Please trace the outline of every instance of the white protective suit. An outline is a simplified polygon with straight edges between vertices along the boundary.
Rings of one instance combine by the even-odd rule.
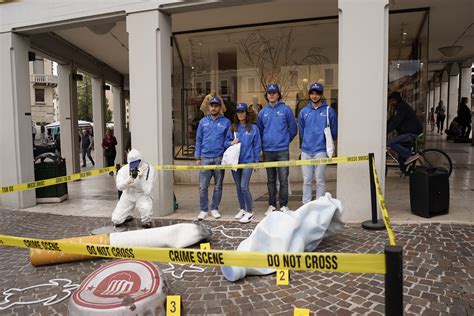
[[[155,179],[155,172],[152,166],[143,160],[141,153],[137,149],[133,149],[128,153],[127,160],[128,164],[124,166],[118,171],[116,179],[116,185],[117,189],[123,192],[112,214],[112,221],[115,225],[122,224],[128,216],[133,216],[133,212],[135,207],[137,208],[141,216],[141,223],[149,223],[152,219],[152,202],[151,192],[153,188]],[[141,160],[138,168],[139,170],[139,174],[136,179],[130,176],[130,162]]]

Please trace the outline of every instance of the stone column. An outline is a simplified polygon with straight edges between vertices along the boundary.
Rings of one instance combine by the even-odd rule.
[[[376,166],[383,190],[385,177],[385,157],[386,139],[388,60],[388,0],[339,0],[339,109],[338,117],[339,121],[338,150],[338,156],[366,154],[371,152],[375,154]],[[345,206],[344,219],[350,221],[361,221],[370,219],[371,210],[368,162],[341,164],[337,166],[337,198],[341,200]],[[371,93],[367,94],[356,82],[363,82],[365,87],[371,87]]]
[[[129,35],[130,100],[131,104],[130,122],[133,148],[140,150],[143,154],[144,159],[152,165],[173,164],[173,149],[172,136],[173,124],[171,115],[172,111],[172,94],[171,85],[172,63],[171,30],[171,20],[169,16],[157,10],[129,14],[127,18],[127,31]],[[154,202],[153,208],[155,216],[162,216],[173,213],[173,173],[169,171],[159,171],[157,175],[157,181],[153,192]]]
[[[59,98],[60,126],[61,154],[66,160],[66,166],[67,174],[77,173],[80,172],[79,136],[78,128],[77,101],[77,82],[72,78],[76,73],[75,67],[68,64],[58,64],[58,94]]]
[[[123,160],[124,154],[124,137],[125,115],[125,109],[123,100],[122,95],[122,88],[118,86],[112,86],[113,98],[113,111],[114,131],[114,135],[116,138],[118,143],[116,148],[117,152],[117,156],[114,162],[122,165],[127,162]]]
[[[0,135],[1,150],[0,155],[0,185],[4,186],[18,184],[34,180],[32,128],[28,52],[30,48],[30,43],[27,37],[9,32],[0,34],[0,124],[2,131]],[[36,205],[35,189],[0,195],[0,206],[15,209],[27,208]]]
[[[104,152],[102,146],[101,146],[105,131],[105,110],[104,106],[105,102],[105,93],[104,89],[105,85],[103,78],[99,78],[91,77],[92,89],[92,104],[93,112],[94,134],[94,147],[96,168],[101,168],[105,166],[105,161]]]

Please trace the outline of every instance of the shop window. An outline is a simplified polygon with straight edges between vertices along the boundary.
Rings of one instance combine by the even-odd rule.
[[[202,88],[202,84],[201,82],[197,82],[196,85],[196,93],[199,95],[203,94]]]
[[[35,102],[38,103],[43,103],[45,102],[44,89],[35,89]]]
[[[228,81],[226,80],[221,80],[220,90],[220,94],[223,95],[227,95],[228,93]]]
[[[325,69],[325,81],[327,85],[333,85],[334,83],[334,70],[332,69]]]
[[[254,92],[255,90],[255,78],[248,78],[247,83],[247,91],[250,92]]]

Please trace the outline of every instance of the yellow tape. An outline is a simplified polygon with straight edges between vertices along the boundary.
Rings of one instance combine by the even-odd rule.
[[[0,246],[12,246],[16,247],[58,251],[66,253],[112,258],[121,258],[162,262],[167,263],[196,264],[210,266],[234,266],[283,269],[290,270],[304,270],[359,273],[386,274],[385,254],[333,253],[300,253],[252,252],[217,250],[209,250],[166,248],[123,247],[99,244],[89,244],[55,240],[48,240],[0,235]]]
[[[4,194],[21,191],[30,190],[43,187],[74,181],[81,179],[106,173],[117,170],[115,166],[109,167],[97,169],[79,173],[53,178],[46,179],[42,180],[23,183],[9,186],[5,186],[1,187],[0,194]]]
[[[328,158],[305,160],[280,161],[274,162],[252,163],[246,164],[224,165],[187,166],[175,165],[167,165],[153,166],[157,170],[215,170],[220,169],[269,168],[280,167],[301,166],[327,164],[357,162],[368,161],[368,155],[362,155],[360,156],[355,156]],[[68,175],[65,176],[36,181],[8,186],[1,186],[0,195],[15,192],[29,190],[73,181],[117,170],[115,166]]]
[[[391,223],[387,208],[386,209],[384,198],[379,180],[376,169],[375,163],[376,162],[372,161],[373,167],[374,176],[376,189],[377,199],[378,200],[382,215],[382,218],[385,224],[387,232],[389,239],[389,244],[393,246],[396,245],[396,241],[395,236],[391,227]]]
[[[368,161],[368,155],[361,155],[359,156],[349,156],[330,158],[326,158],[303,160],[276,161],[272,162],[251,163],[245,164],[219,165],[172,165],[163,165],[153,167],[157,170],[210,170],[233,169],[246,169],[251,168],[253,169],[264,168],[287,167],[302,166],[326,164],[335,164],[344,163],[359,162]]]

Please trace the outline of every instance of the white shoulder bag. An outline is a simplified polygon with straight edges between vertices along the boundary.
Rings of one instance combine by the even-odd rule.
[[[239,143],[232,145],[225,150],[221,163],[221,165],[227,165],[238,164],[239,162],[240,151],[241,145],[240,140]],[[234,134],[234,139],[238,137],[235,131]],[[233,171],[237,171],[237,169],[232,169]]]
[[[324,127],[324,133],[326,140],[326,150],[328,158],[332,158],[332,157],[334,153],[334,143],[331,132],[329,118],[329,106],[327,106],[327,111],[326,115],[327,119],[327,125],[325,129]]]

